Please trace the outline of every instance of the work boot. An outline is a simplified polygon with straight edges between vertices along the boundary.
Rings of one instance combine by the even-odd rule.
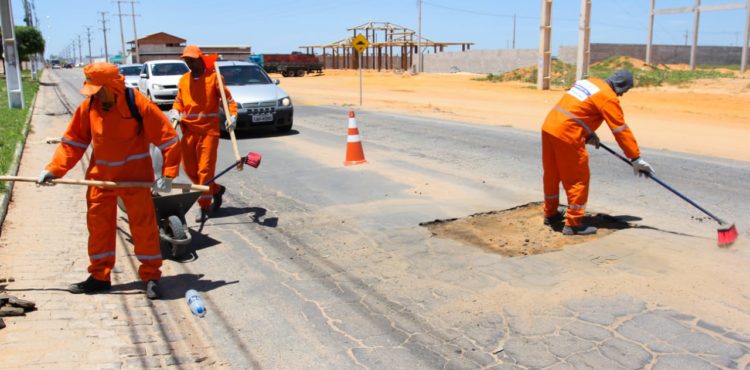
[[[200,208],[198,214],[196,215],[195,222],[198,223],[202,223],[206,221],[209,218],[207,209]]]
[[[226,191],[226,187],[220,185],[220,188],[218,192],[213,195],[213,199],[212,210],[214,212],[218,211],[221,206],[223,202],[223,195]]]
[[[562,211],[558,210],[556,214],[552,216],[544,218],[544,225],[549,226],[550,226],[562,223],[564,219],[565,215],[565,210],[563,209]]]
[[[111,288],[111,282],[94,279],[93,276],[89,276],[85,281],[78,283],[70,285],[68,289],[71,293],[76,294],[86,293],[87,294],[95,293],[103,291],[109,291]]]
[[[562,231],[563,234],[568,236],[575,235],[589,235],[596,234],[598,228],[591,226],[581,225],[575,226],[571,226],[565,225]]]
[[[161,293],[159,288],[159,284],[157,280],[151,280],[146,283],[146,287],[145,291],[147,298],[152,300],[159,299],[161,295]]]

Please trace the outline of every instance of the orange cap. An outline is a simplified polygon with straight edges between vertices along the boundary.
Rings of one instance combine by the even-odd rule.
[[[124,80],[124,78],[120,75],[118,67],[112,64],[103,62],[99,62],[84,66],[85,81],[83,86],[80,91],[81,94],[86,95],[94,95],[100,90],[102,86],[119,82],[119,80]]]
[[[184,49],[182,54],[179,58],[185,58],[187,57],[196,59],[202,56],[202,52],[198,46],[194,45],[187,45]]]

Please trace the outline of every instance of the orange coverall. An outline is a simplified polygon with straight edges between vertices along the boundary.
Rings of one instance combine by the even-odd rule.
[[[161,149],[164,158],[163,175],[175,178],[179,172],[180,149],[176,132],[162,112],[138,91],[134,91],[136,105],[143,118],[142,125],[132,118],[123,91],[117,90],[115,107],[105,112],[98,100],[85,99],[77,109],[51,161],[45,168],[60,179],[82,158],[90,144],[93,148],[85,178],[90,180],[154,182],[154,176],[149,150],[149,142]],[[115,264],[116,226],[116,200],[118,196],[123,200],[126,208],[136,256],[141,263],[138,273],[143,281],[160,279],[162,261],[158,228],[150,188],[111,188],[89,187],[86,195],[88,207],[87,222],[89,232],[88,251],[90,261],[89,272],[96,280],[109,281],[111,271]]]
[[[220,134],[220,128],[219,109],[221,97],[215,69],[207,70],[198,78],[193,78],[191,71],[184,74],[179,81],[178,92],[172,108],[183,114],[181,121],[182,135],[181,143],[182,149],[182,159],[185,172],[192,182],[198,184],[204,184],[214,176],[216,168],[217,152]],[[214,182],[209,185],[209,191],[203,193],[198,201],[201,209],[209,209],[212,201],[212,196],[220,190],[220,185]],[[224,89],[229,109],[229,115],[237,115],[237,105],[233,100],[230,92],[225,85]]]
[[[601,124],[603,120],[607,122],[617,142],[627,157],[633,159],[640,156],[640,151],[634,136],[624,121],[624,116],[617,95],[605,81],[594,78],[579,81],[565,94],[547,116],[542,128],[542,146],[544,197],[544,217],[551,217],[556,214],[559,203],[559,185],[561,181],[567,195],[568,205],[566,216],[566,226],[581,226],[587,202],[590,176],[588,162],[588,153],[585,147],[585,141]]]

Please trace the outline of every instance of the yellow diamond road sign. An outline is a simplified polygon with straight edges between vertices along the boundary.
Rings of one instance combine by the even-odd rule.
[[[361,53],[368,47],[369,43],[367,39],[362,34],[358,34],[357,36],[352,39],[352,46],[357,52]]]

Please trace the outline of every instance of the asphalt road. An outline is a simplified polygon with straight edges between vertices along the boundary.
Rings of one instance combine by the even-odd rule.
[[[202,227],[193,224],[192,260],[168,263],[168,273],[195,278],[171,279],[166,299],[180,300],[186,288],[201,290],[210,312],[203,320],[206,336],[236,368],[529,368],[590,366],[596,368],[732,368],[748,364],[750,353],[747,327],[724,328],[711,324],[711,318],[696,318],[640,297],[585,295],[545,309],[544,313],[514,311],[512,303],[481,298],[477,293],[492,286],[545,288],[565,284],[561,257],[510,259],[432,237],[418,223],[507,208],[542,200],[539,134],[506,127],[493,127],[364,111],[356,114],[368,164],[343,167],[348,109],[336,107],[296,107],[293,132],[281,135],[270,132],[239,134],[240,153],[252,151],[263,154],[261,168],[230,172],[219,181],[228,188],[222,211]],[[692,207],[649,180],[635,178],[627,166],[603,150],[592,150],[589,211],[625,216],[642,227],[620,236],[625,242],[644,243],[654,238],[712,246],[716,225]],[[750,163],[643,148],[643,157],[655,167],[659,177],[719,216],[736,223],[744,238],[750,237]],[[59,87],[74,107],[80,102],[81,70],[55,70]],[[230,142],[225,139],[220,143],[218,169],[233,162]]]

